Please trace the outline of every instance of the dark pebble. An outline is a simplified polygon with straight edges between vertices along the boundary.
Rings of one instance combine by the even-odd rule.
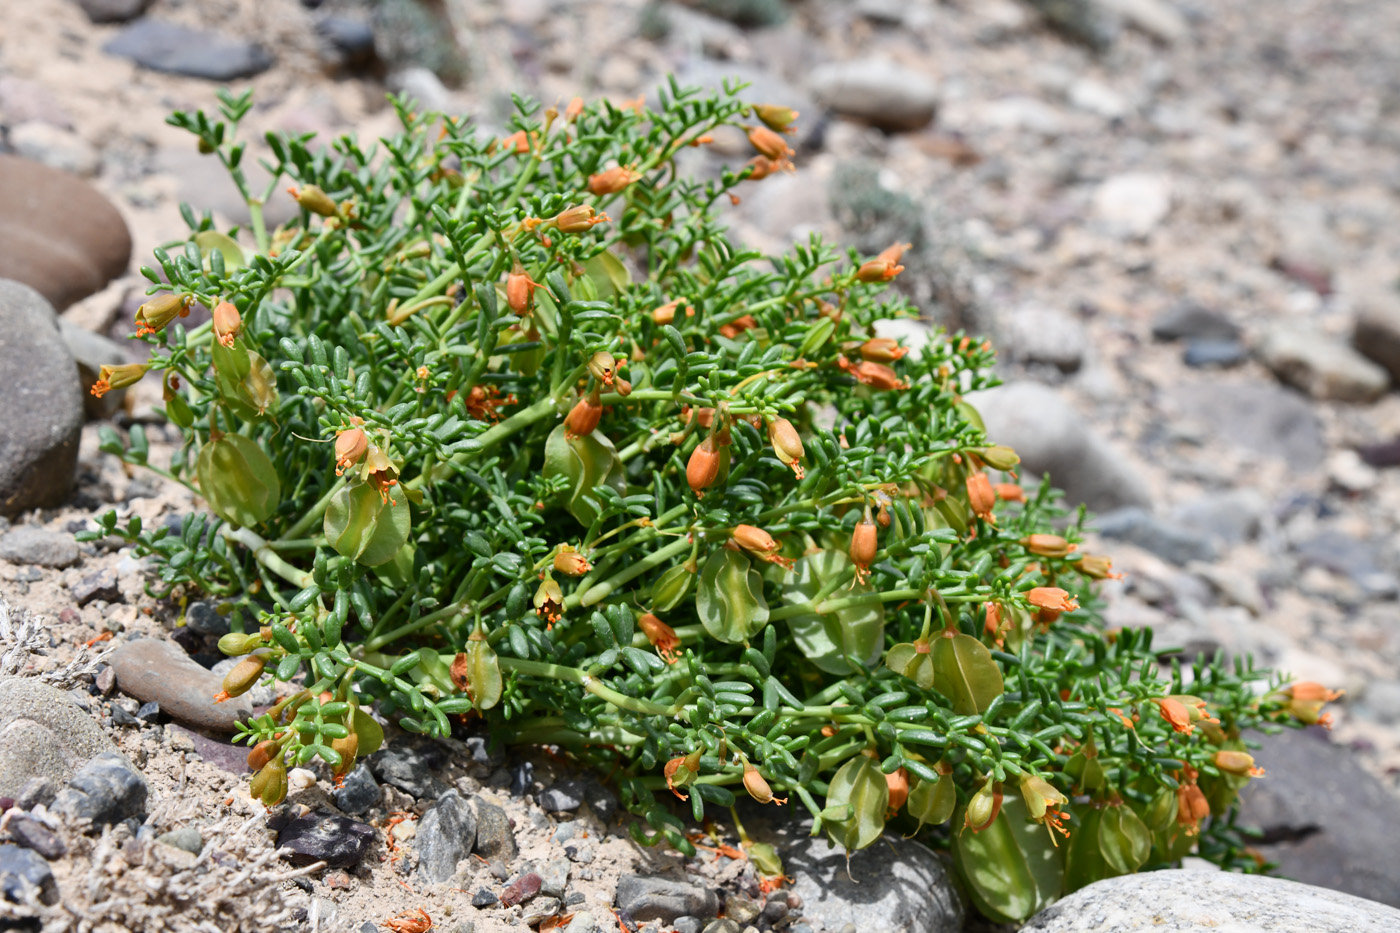
[[[90,819],[94,831],[103,825],[116,823],[143,813],[149,790],[144,778],[123,755],[117,752],[104,752],[91,760],[73,776],[68,786],[58,793],[52,807],[53,811],[69,819]]]
[[[99,692],[103,696],[110,695],[115,686],[116,680],[114,669],[108,665],[104,665],[94,679],[94,683]]]
[[[472,898],[472,906],[479,908],[484,908],[493,906],[498,903],[499,899],[496,894],[485,888],[480,888]]]
[[[13,903],[25,904],[35,898],[45,904],[53,905],[58,900],[58,888],[51,870],[43,858],[33,850],[12,844],[0,844],[0,897]]]
[[[148,723],[153,723],[157,721],[160,713],[160,704],[154,700],[141,705],[136,715],[137,718]]]
[[[1357,448],[1358,453],[1364,462],[1373,467],[1380,468],[1400,466],[1400,439]]]
[[[518,854],[518,846],[514,836],[514,831],[509,818],[501,807],[479,796],[476,799],[477,821],[477,839],[475,849],[476,853],[489,860],[497,860],[512,861]]]
[[[524,761],[510,765],[510,791],[513,796],[522,796],[531,791],[534,784],[534,766],[532,762]]]
[[[204,601],[197,601],[188,606],[186,612],[186,627],[201,635],[216,638],[228,633],[230,629],[230,624],[227,617],[220,614],[212,604]]]
[[[1183,359],[1187,366],[1195,368],[1220,367],[1227,368],[1239,365],[1248,359],[1248,351],[1238,340],[1209,338],[1199,338],[1190,340],[1183,353]]]
[[[14,805],[26,810],[30,810],[41,804],[47,807],[52,804],[57,794],[57,789],[52,780],[45,777],[33,777],[26,781],[15,798]]]
[[[410,794],[419,799],[434,799],[448,787],[434,772],[446,763],[448,756],[447,748],[430,740],[422,740],[415,743],[400,742],[383,749],[368,758],[367,763],[378,779]]]
[[[102,600],[108,602],[117,602],[121,600],[121,594],[116,573],[114,569],[105,569],[85,576],[70,588],[77,605],[83,607],[96,600]]]
[[[194,655],[202,650],[206,641],[204,636],[187,627],[181,627],[173,630],[170,634],[170,640],[177,644],[187,655]]]
[[[380,786],[366,765],[361,763],[346,776],[341,786],[333,791],[332,798],[338,808],[347,813],[359,815],[379,803],[382,793]]]
[[[1169,340],[1210,338],[1222,340],[1236,340],[1240,335],[1240,328],[1220,313],[1191,302],[1184,302],[1170,308],[1155,319],[1152,326],[1152,334],[1155,339],[1165,341]]]
[[[282,814],[270,820],[268,826],[278,834],[277,847],[290,850],[289,859],[295,864],[307,864],[324,860],[329,868],[345,868],[357,865],[376,836],[376,831],[370,826],[345,817],[322,813],[314,813],[295,818]]]
[[[557,782],[539,794],[538,801],[544,810],[550,812],[566,812],[576,810],[584,804],[584,782],[577,780],[567,780]]]
[[[119,726],[126,726],[139,725],[140,721],[135,716],[120,705],[113,704],[110,708],[112,723]]]
[[[15,842],[37,852],[47,860],[52,860],[62,856],[67,852],[66,844],[54,831],[37,820],[17,814],[11,817],[7,825],[9,833]]]
[[[259,45],[210,31],[194,29],[173,23],[147,18],[131,24],[103,46],[103,52],[130,59],[142,66],[152,70],[217,81],[225,81],[252,76],[264,71],[274,63],[272,57]]]

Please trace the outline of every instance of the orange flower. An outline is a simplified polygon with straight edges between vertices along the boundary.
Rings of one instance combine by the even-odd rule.
[[[856,567],[855,583],[864,583],[869,576],[870,568],[878,549],[878,529],[872,518],[870,510],[867,506],[861,522],[855,525],[848,554]]]
[[[523,267],[518,262],[507,278],[506,294],[508,306],[519,316],[525,316],[529,314],[533,304],[533,292],[540,284],[531,280]]]
[[[368,449],[368,437],[360,427],[353,427],[339,432],[335,442],[336,466],[336,475],[340,476],[347,470],[357,465],[364,457]]]
[[[766,530],[742,523],[733,530],[732,539],[739,547],[766,561],[777,564],[791,570],[795,562],[791,559],[782,557],[779,553],[781,546]]]
[[[1297,719],[1306,724],[1319,724],[1330,730],[1332,724],[1332,716],[1321,712],[1324,705],[1343,696],[1343,691],[1331,690],[1316,682],[1297,682],[1283,689],[1282,693],[1290,700],[1289,711]]]
[[[990,481],[985,473],[978,472],[969,476],[965,483],[969,505],[975,514],[980,518],[991,523],[995,523],[993,512],[996,500]]]
[[[773,803],[782,805],[787,803],[787,798],[775,798],[769,784],[752,764],[745,760],[744,767],[743,783],[746,790],[752,798],[760,804]]]
[[[762,180],[775,172],[791,168],[791,163],[784,159],[771,159],[764,156],[755,156],[745,165],[753,167],[748,180],[757,181]]]
[[[910,348],[899,346],[898,341],[892,338],[872,338],[861,345],[860,352],[862,358],[868,361],[886,363],[899,360],[910,352]]]
[[[1112,572],[1112,560],[1105,556],[1084,554],[1079,561],[1078,568],[1082,574],[1096,580],[1113,579],[1123,579],[1124,574]]]
[[[765,126],[756,126],[749,128],[747,135],[750,142],[761,155],[773,160],[785,160],[795,154],[793,150],[782,136]]]
[[[141,305],[136,312],[135,319],[137,326],[136,337],[158,333],[177,317],[188,317],[191,297],[166,293],[153,297]]]
[[[1026,774],[1021,777],[1020,790],[1028,812],[1033,820],[1047,825],[1053,845],[1058,846],[1057,831],[1067,838],[1070,834],[1063,824],[1066,815],[1058,809],[1069,802],[1067,797],[1047,781],[1039,776]]]
[[[905,267],[894,262],[879,258],[866,261],[857,270],[856,277],[858,281],[870,284],[876,284],[890,281],[903,271]]]
[[[1079,608],[1077,600],[1066,591],[1057,587],[1035,587],[1025,594],[1031,604],[1041,609],[1046,609],[1056,612],[1072,612]]]
[[[986,616],[984,626],[984,631],[995,640],[995,644],[999,647],[1003,645],[1006,633],[1010,630],[1010,619],[1004,618],[1002,606],[995,602],[987,602],[986,607]]]
[[[225,347],[231,348],[241,330],[242,322],[240,313],[235,305],[227,301],[219,301],[212,313],[212,326],[219,343]]]
[[[863,361],[854,364],[844,356],[839,356],[836,364],[851,375],[860,383],[880,391],[907,388],[908,384],[899,379],[894,370],[884,364],[868,361]]]
[[[1177,822],[1184,826],[1187,835],[1196,835],[1199,831],[1199,822],[1209,816],[1211,812],[1207,799],[1195,782],[1198,775],[1197,769],[1187,766],[1184,770],[1184,778],[1177,788],[1178,804]]]
[[[1186,734],[1190,734],[1195,730],[1187,707],[1179,701],[1169,697],[1156,700],[1162,718],[1169,723],[1175,732]]]
[[[593,395],[580,397],[566,418],[566,437],[571,438],[585,437],[593,433],[600,421],[602,412],[602,407],[595,391]]]
[[[720,455],[716,448],[715,440],[711,437],[706,437],[692,452],[687,465],[687,482],[698,498],[703,498],[704,492],[717,480],[720,467]]]
[[[566,209],[556,216],[553,221],[558,230],[564,233],[580,233],[585,232],[598,223],[609,222],[610,218],[605,214],[600,214],[590,205],[577,205]]]
[[[600,196],[604,196],[618,193],[642,177],[640,173],[628,167],[618,166],[589,176],[588,187],[591,193]]]
[[[657,649],[659,655],[669,664],[676,664],[679,658],[680,641],[673,628],[652,613],[644,613],[637,620],[638,626],[651,644]]]
[[[588,560],[571,545],[561,545],[553,560],[553,565],[556,570],[567,575],[577,577],[583,576],[591,570],[591,566]]]
[[[1000,483],[994,485],[994,492],[999,499],[1009,502],[1026,502],[1026,497],[1024,491],[1021,486],[1011,483]]]
[[[768,436],[774,452],[779,460],[793,469],[797,479],[801,480],[805,476],[801,462],[806,453],[800,436],[796,429],[788,419],[779,417],[767,423]]]
[[[756,328],[759,324],[752,315],[744,315],[731,322],[723,325],[718,328],[720,334],[729,339],[734,339],[741,333],[749,329]]]
[[[98,379],[91,388],[90,392],[94,397],[101,398],[109,391],[124,388],[134,384],[140,380],[150,368],[149,364],[132,363],[128,364],[108,365],[101,365]]]
[[[1256,766],[1253,757],[1247,753],[1242,751],[1225,749],[1217,752],[1213,757],[1213,761],[1217,768],[1223,772],[1239,776],[1261,777],[1265,775],[1265,770],[1261,767]]]
[[[1061,536],[1046,534],[1032,534],[1020,539],[1019,543],[1033,554],[1046,557],[1064,557],[1077,549],[1077,545],[1071,543]]]
[[[889,796],[889,802],[887,812],[887,818],[893,816],[906,803],[909,792],[909,780],[907,771],[902,767],[891,773],[885,775]]]
[[[560,586],[551,578],[546,577],[539,586],[533,598],[533,604],[539,617],[547,622],[547,629],[551,629],[554,623],[562,619],[563,605],[563,595]]]

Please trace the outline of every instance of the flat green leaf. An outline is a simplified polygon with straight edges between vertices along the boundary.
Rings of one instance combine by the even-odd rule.
[[[827,797],[827,810],[839,811],[849,806],[848,816],[843,819],[826,819],[824,824],[833,843],[853,852],[870,845],[883,833],[889,800],[888,784],[875,759],[865,755],[857,755],[839,768],[830,782]]]
[[[625,479],[621,463],[612,442],[598,430],[585,437],[567,438],[565,425],[561,422],[546,440],[544,474],[546,478],[565,477],[570,486],[562,495],[563,503],[570,513],[583,525],[590,525],[598,514],[598,502],[591,492],[605,483],[621,493],[625,488]]]
[[[196,468],[200,489],[214,513],[237,525],[250,526],[259,524],[275,511],[280,502],[280,484],[273,464],[255,441],[243,435],[229,434],[207,444],[201,449]]]
[[[353,720],[354,730],[358,738],[357,756],[362,758],[374,753],[382,746],[384,737],[383,729],[373,717],[361,707],[355,707]]]
[[[851,673],[852,669],[845,656],[852,653],[869,666],[877,662],[884,644],[885,613],[880,602],[824,613],[808,613],[787,619],[797,645],[804,655],[823,671],[835,674]],[[824,550],[798,559],[783,588],[783,597],[786,603],[800,605],[813,601],[826,584],[841,577],[852,566],[848,554],[837,550]],[[841,596],[873,592],[868,583],[850,589],[842,589]]]
[[[1046,828],[1029,820],[1025,805],[1016,794],[1004,798],[1002,809],[992,824],[979,832],[961,828],[953,833],[954,862],[965,881],[971,898],[982,913],[997,923],[1014,923],[1026,920],[1061,896],[1065,874],[1063,853],[1053,845]],[[960,807],[954,825],[961,825],[962,820]]]
[[[222,254],[226,273],[231,273],[244,267],[245,263],[244,253],[236,242],[225,234],[212,230],[205,230],[194,235],[193,240],[200,250],[206,257],[212,251],[217,251]]]
[[[332,498],[324,516],[323,527],[328,543],[339,553],[366,566],[374,566],[391,561],[407,541],[411,522],[408,501],[401,495],[397,495],[389,502],[384,502],[376,487],[362,482],[352,482],[338,491]]]
[[[946,632],[934,638],[932,648],[933,667],[940,692],[952,700],[955,713],[962,715],[970,715],[984,712],[996,698],[1005,692],[1000,668],[986,647],[978,640],[966,634]]]
[[[919,821],[919,829],[926,825],[939,825],[950,819],[956,807],[957,797],[955,785],[951,776],[945,776],[936,782],[911,778],[911,787],[906,804],[907,813]]]
[[[1109,806],[1102,814],[1098,833],[1100,850],[1106,863],[1114,875],[1134,873],[1145,863],[1151,851],[1151,834],[1137,814],[1126,805]]]
[[[754,570],[748,557],[734,550],[721,548],[710,555],[702,569],[696,600],[697,613],[706,631],[717,640],[731,644],[744,643],[762,630],[769,618],[769,609],[763,591],[763,580],[758,571]]]

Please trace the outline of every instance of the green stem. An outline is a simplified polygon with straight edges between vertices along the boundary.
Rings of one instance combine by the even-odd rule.
[[[243,545],[249,549],[257,561],[269,570],[300,589],[304,589],[312,584],[313,578],[311,573],[300,570],[280,557],[268,541],[249,528],[232,528],[226,525],[221,530],[226,539]]]
[[[686,538],[682,538],[653,552],[635,563],[630,565],[608,579],[592,586],[582,593],[577,590],[564,600],[566,609],[593,605],[604,599],[622,585],[636,577],[667,562],[690,548],[692,543]]]

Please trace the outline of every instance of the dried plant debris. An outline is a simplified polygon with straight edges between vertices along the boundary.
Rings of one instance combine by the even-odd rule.
[[[34,656],[45,656],[50,642],[48,629],[37,616],[33,616],[26,609],[13,607],[0,596],[0,676],[11,676],[25,673]],[[41,680],[63,689],[71,689],[95,675],[105,655],[93,655],[85,648],[81,648],[64,664],[38,674]]]

